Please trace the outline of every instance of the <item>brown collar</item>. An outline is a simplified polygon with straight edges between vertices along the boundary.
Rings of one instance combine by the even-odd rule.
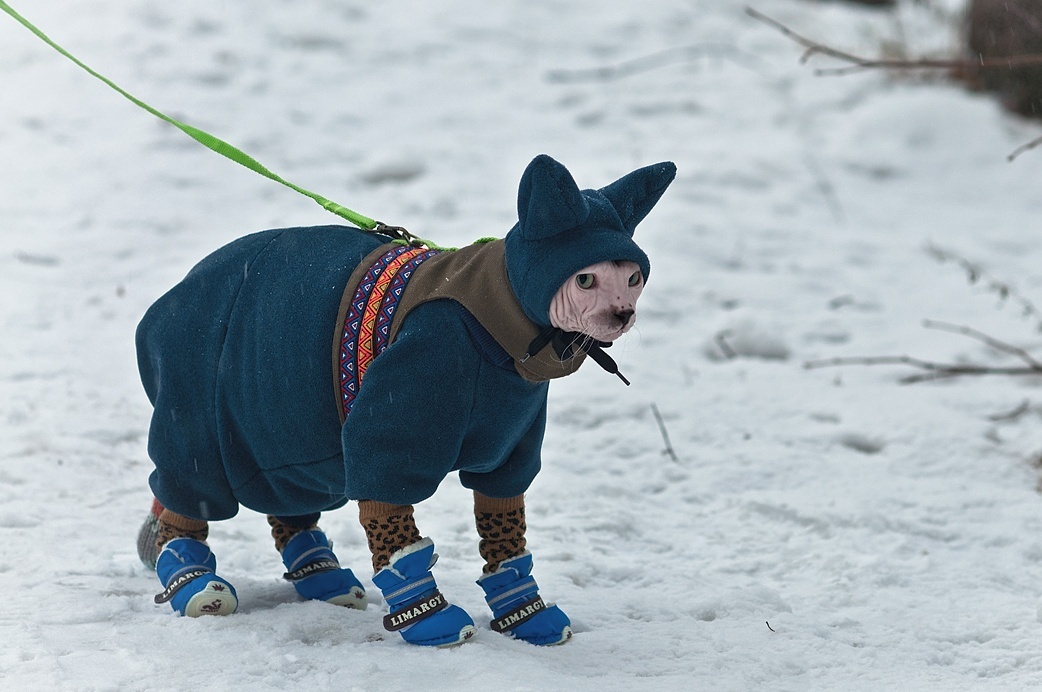
[[[585,359],[585,352],[562,361],[550,345],[522,362],[529,346],[542,329],[527,317],[512,290],[506,270],[504,240],[495,241],[472,245],[453,252],[446,252],[432,258],[419,267],[403,295],[401,314],[424,302],[444,298],[456,300],[473,315],[511,357],[519,374],[528,381],[540,382],[568,375],[576,371]],[[401,323],[400,318],[391,325],[391,336],[393,340]]]
[[[403,294],[390,328],[389,342],[393,343],[405,317],[416,306],[432,300],[453,299],[469,311],[511,357],[518,373],[529,382],[542,382],[568,375],[576,371],[585,359],[586,354],[579,350],[574,357],[564,360],[558,357],[552,345],[548,345],[522,362],[528,348],[542,328],[527,317],[512,290],[506,271],[504,240],[496,240],[491,242],[471,245],[455,251],[443,252],[427,260],[416,269]],[[345,290],[345,302],[349,302],[355,288],[371,264],[388,250],[389,245],[384,245],[370,253],[354,272]]]

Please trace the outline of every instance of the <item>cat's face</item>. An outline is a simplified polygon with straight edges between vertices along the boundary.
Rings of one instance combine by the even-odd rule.
[[[612,342],[630,329],[635,321],[635,304],[643,289],[644,280],[637,262],[627,261],[604,261],[587,267],[574,275],[561,286],[552,299],[549,310],[551,325],[568,332],[578,332],[604,342]]]

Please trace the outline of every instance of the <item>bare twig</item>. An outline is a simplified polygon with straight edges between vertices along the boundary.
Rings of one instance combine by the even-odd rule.
[[[1042,374],[1042,368],[1026,367],[996,367],[973,364],[947,364],[924,360],[904,355],[899,356],[849,357],[832,358],[806,362],[803,367],[810,369],[848,365],[857,365],[864,366],[901,364],[927,371],[927,374],[908,376],[900,380],[903,385],[967,375],[1002,375],[1013,376]]]
[[[960,334],[977,340],[999,351],[1015,356],[1025,362],[1026,366],[1016,367],[1001,367],[961,363],[951,364],[924,360],[906,355],[892,356],[857,357],[844,357],[809,361],[804,364],[805,369],[813,369],[849,365],[871,366],[876,365],[905,365],[927,372],[904,377],[899,380],[902,384],[911,384],[969,375],[1004,375],[1008,376],[1031,375],[1042,375],[1042,363],[1034,358],[1025,350],[1002,341],[967,326],[956,325],[944,322],[925,320],[924,327]]]
[[[949,372],[934,372],[924,374],[910,375],[903,377],[897,381],[901,384],[915,384],[949,379],[953,379],[960,376],[965,373]]]
[[[688,62],[705,57],[714,57],[721,58],[749,67],[760,62],[758,56],[742,51],[732,44],[722,43],[702,43],[668,49],[612,65],[585,69],[563,69],[553,70],[547,73],[548,81],[559,83],[569,83],[587,81],[608,81],[620,79],[675,63]]]
[[[928,58],[906,59],[880,59],[866,58],[828,46],[817,41],[802,36],[780,22],[750,7],[746,7],[745,11],[747,15],[775,29],[806,49],[799,62],[804,63],[817,54],[825,55],[850,64],[840,68],[826,68],[815,70],[818,75],[840,75],[874,68],[891,69],[960,69],[975,70],[1000,68],[1009,69],[1034,65],[1042,65],[1042,54],[1037,53],[997,57],[981,57],[974,59],[940,59]]]
[[[656,404],[652,402],[651,408],[661,433],[665,446],[663,453],[669,456],[675,463],[679,463],[679,459],[671,444],[665,424]]]
[[[814,369],[847,365],[873,366],[878,365],[904,365],[941,374],[945,376],[974,375],[1013,375],[1042,374],[1042,370],[1031,367],[997,367],[974,364],[952,364],[929,361],[906,355],[895,355],[893,356],[867,356],[841,357],[808,361],[804,365],[805,369]]]
[[[988,416],[988,420],[995,422],[1015,421],[1021,417],[1030,410],[1030,400],[1025,399],[1016,407],[1010,411],[996,414]]]
[[[1042,373],[1042,364],[1023,349],[999,340],[970,327],[932,320],[924,320],[923,327],[963,335],[977,340],[998,351],[1012,355],[1023,361],[1031,368]]]
[[[993,337],[972,327],[934,320],[924,320],[923,327],[961,335],[980,342],[988,347],[1019,359],[1025,365],[1001,367],[969,363],[943,363],[925,360],[906,355],[862,357],[844,357],[804,362],[804,367],[810,369],[848,365],[905,365],[924,372],[907,376],[898,381],[908,384],[947,379],[967,375],[1042,375],[1042,360],[1036,358],[1025,349]],[[930,254],[942,262],[955,261],[966,273],[971,284],[984,282],[989,290],[997,293],[1003,301],[1012,300],[1019,304],[1024,316],[1034,318],[1037,328],[1042,332],[1042,314],[1031,301],[1025,298],[1009,285],[990,276],[979,266],[955,254],[931,245],[926,248]]]
[[[1039,137],[1023,145],[1022,145],[1009,154],[1007,158],[1009,162],[1012,161],[1024,153],[1041,145],[1042,145],[1042,137]]]
[[[968,279],[971,284],[984,283],[989,291],[997,294],[1002,301],[1010,300],[1018,305],[1023,317],[1031,318],[1035,323],[1037,331],[1042,332],[1042,312],[1028,299],[1007,282],[997,279],[986,272],[981,266],[971,262],[956,254],[934,245],[928,245],[926,251],[933,257],[942,262],[953,262],[959,265],[966,273]]]

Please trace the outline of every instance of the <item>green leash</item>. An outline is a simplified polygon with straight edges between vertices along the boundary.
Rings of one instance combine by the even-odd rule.
[[[267,178],[283,185],[317,202],[323,208],[345,219],[363,230],[377,232],[390,236],[400,243],[437,250],[450,250],[415,236],[402,227],[386,225],[294,184],[277,175],[243,151],[215,136],[172,118],[143,102],[85,64],[56,43],[4,1],[0,0],[0,8],[34,34],[62,55],[145,111],[177,128],[193,139],[215,152]]]

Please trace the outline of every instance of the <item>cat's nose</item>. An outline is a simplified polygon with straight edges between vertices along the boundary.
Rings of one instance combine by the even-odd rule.
[[[633,317],[636,312],[632,309],[624,309],[615,311],[614,315],[619,321],[622,325],[628,324]]]

